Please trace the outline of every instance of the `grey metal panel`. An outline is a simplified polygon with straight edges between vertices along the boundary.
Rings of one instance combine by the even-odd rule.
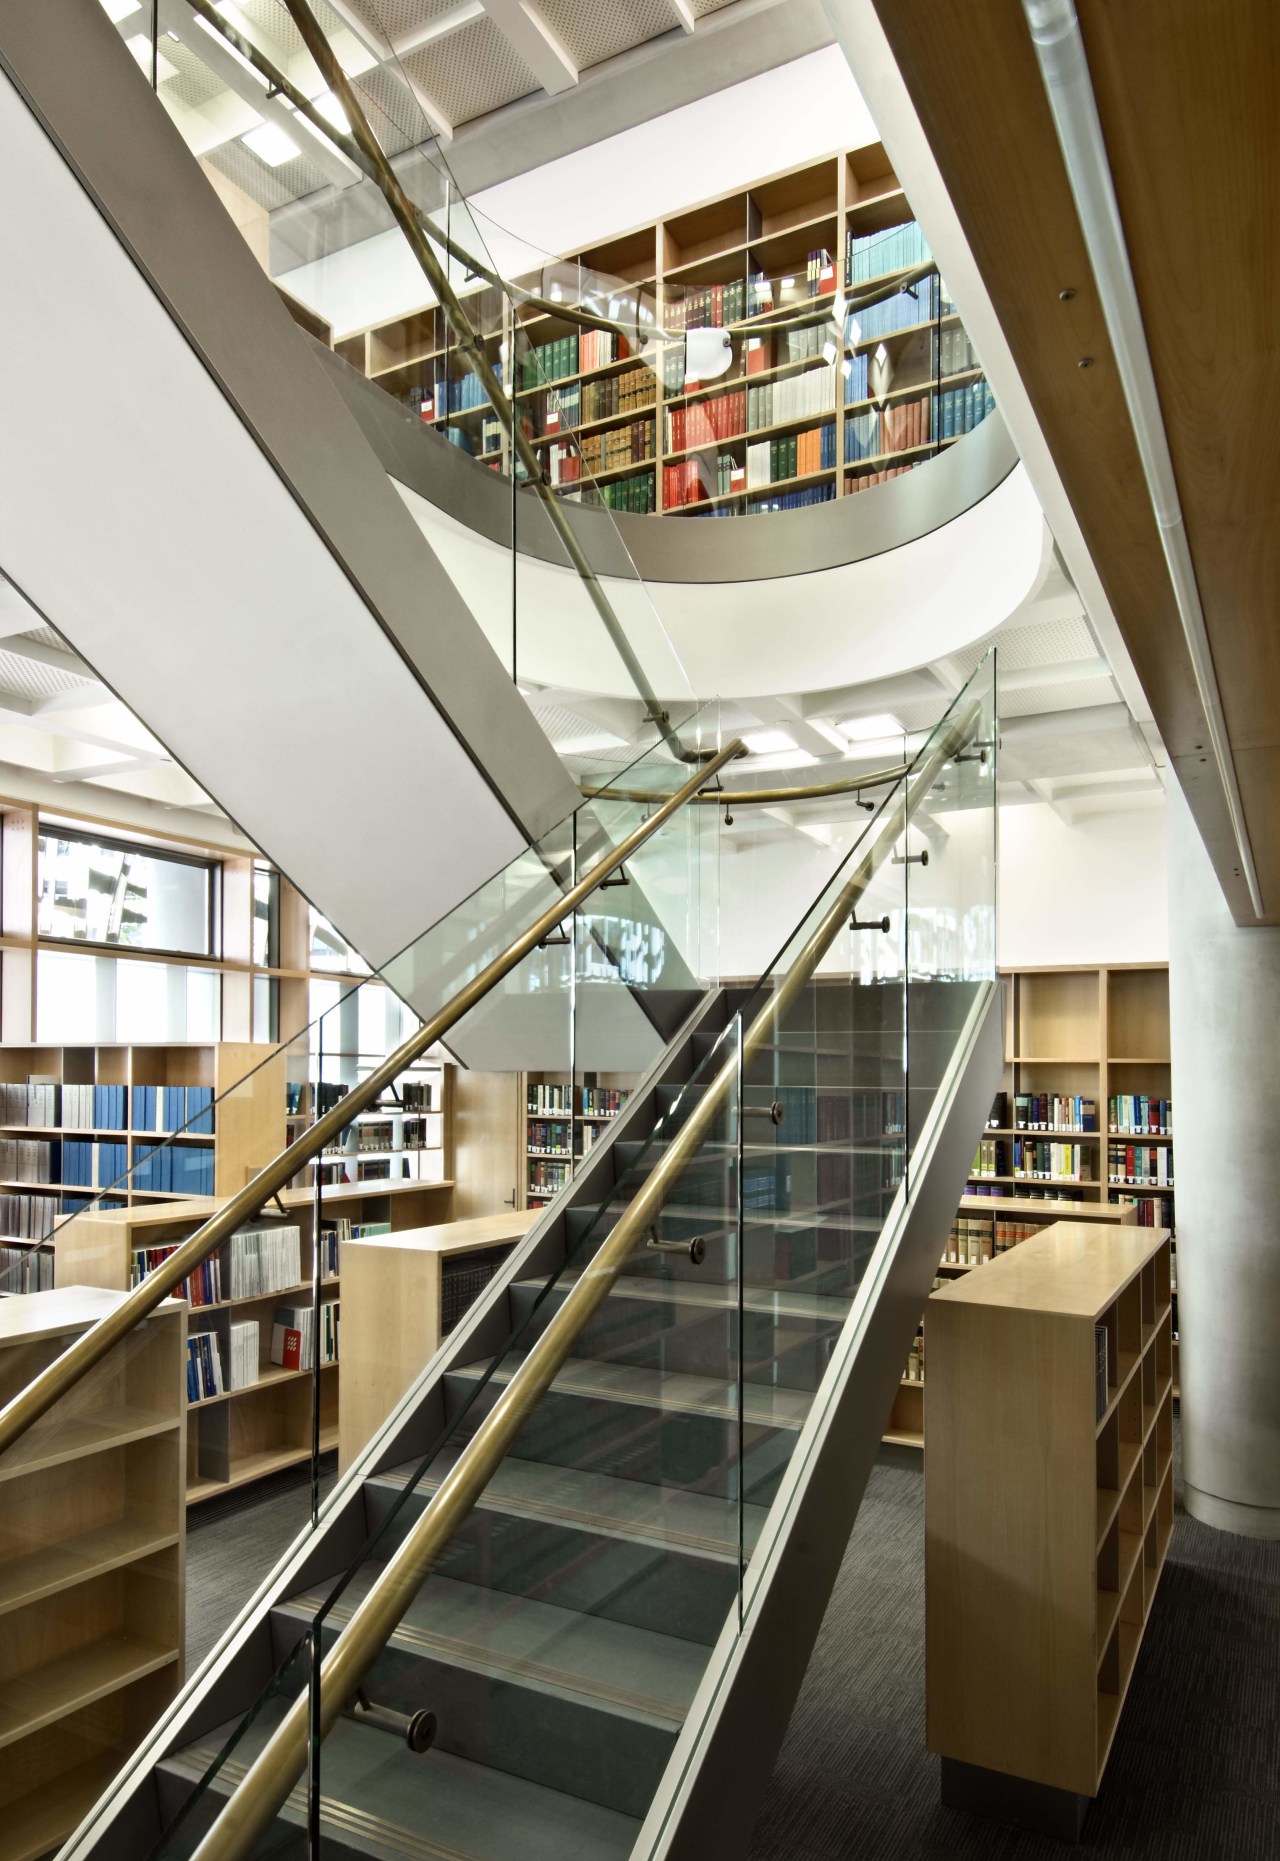
[[[741,582],[818,572],[879,555],[945,526],[993,492],[1019,462],[1015,447],[997,412],[939,457],[866,493],[756,520],[655,519],[567,504],[569,519],[598,572],[648,582]],[[453,518],[506,547],[511,537],[511,483],[444,441],[382,390],[316,343],[339,392],[389,474]],[[525,524],[522,548],[551,560],[554,547],[546,525]]]
[[[984,985],[912,1162],[913,1193],[887,1227],[863,1287],[861,1321],[853,1314],[808,1419],[748,1574],[746,1612],[741,1634],[735,1617],[726,1625],[633,1855],[633,1861],[740,1861],[792,1712],[879,1445],[906,1354],[930,1289],[973,1152],[1003,1070],[1002,1009],[998,984]]]
[[[315,364],[314,355],[235,228],[103,11],[77,0],[43,0],[40,6],[0,0],[0,62],[363,600],[514,820],[533,839],[570,811],[576,796],[559,762],[438,562]]]

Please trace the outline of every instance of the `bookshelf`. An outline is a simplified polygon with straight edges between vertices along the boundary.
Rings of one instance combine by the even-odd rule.
[[[0,1502],[5,1522],[0,1559],[0,1852],[4,1861],[33,1861],[58,1846],[85,1814],[175,1693],[183,1674],[185,1520],[183,1507],[185,1307],[172,1299],[107,1357],[94,1376],[64,1397],[5,1457],[0,1473]],[[118,1295],[79,1286],[0,1301],[0,1402],[7,1402],[78,1335],[118,1304]]]
[[[572,1176],[574,1164],[582,1159],[623,1109],[636,1081],[632,1075],[588,1072],[575,1090],[566,1074],[530,1070],[523,1079],[525,1172],[522,1205],[527,1208],[544,1207]]]
[[[285,1369],[270,1362],[272,1317],[280,1303],[305,1303],[310,1298],[314,1232],[314,1188],[282,1191],[283,1217],[267,1215],[253,1227],[296,1225],[300,1232],[300,1277],[297,1285],[246,1298],[230,1298],[188,1308],[190,1334],[211,1333],[227,1366],[232,1323],[258,1321],[258,1381],[193,1403],[189,1407],[185,1486],[187,1503],[195,1503],[308,1459],[311,1445],[311,1372]],[[190,1235],[219,1206],[216,1198],[88,1212],[69,1221],[59,1238],[59,1271],[83,1285],[124,1290],[130,1283],[135,1251],[173,1246]],[[451,1214],[451,1180],[429,1184],[407,1181],[339,1186],[323,1190],[321,1224],[348,1222],[357,1231],[408,1229],[443,1222]],[[340,1362],[321,1365],[321,1447],[336,1447],[338,1439]],[[324,1277],[324,1300],[339,1299],[342,1238],[338,1239],[336,1271]],[[223,1246],[222,1292],[228,1293],[231,1282]],[[186,1388],[185,1355],[178,1374]]]
[[[0,1127],[0,1151],[13,1169],[0,1177],[4,1230],[0,1240],[0,1261],[13,1268],[36,1241],[42,1254],[57,1254],[59,1242],[47,1239],[57,1221],[129,1170],[132,1175],[111,1200],[128,1208],[183,1201],[190,1192],[144,1186],[147,1154],[166,1142],[157,1124],[183,1121],[197,1103],[187,1098],[188,1087],[230,1097],[207,1112],[208,1134],[176,1137],[174,1167],[186,1170],[195,1156],[210,1194],[228,1196],[283,1148],[286,1141],[284,1056],[268,1044],[224,1043],[45,1047],[28,1044],[0,1045],[0,1089],[0,1102],[6,1121]],[[110,1092],[95,1091],[95,1106],[104,1122],[83,1124],[68,1088],[115,1088]],[[163,1093],[175,1087],[184,1095],[166,1120]],[[90,1164],[69,1176],[65,1165],[73,1156]],[[92,1145],[96,1149],[100,1182],[84,1179],[94,1175]]]
[[[1168,1235],[1133,1224],[1114,1230],[1072,1221],[1055,1224],[984,1269],[934,1293],[929,1303],[929,1453],[926,1457],[927,1744],[943,1757],[943,1802],[1000,1813],[1006,1778],[1041,1786],[1035,1800],[1059,1833],[1077,1833],[1087,1800],[1097,1794],[1169,1545],[1173,1521],[1171,1262]],[[1095,1397],[1095,1326],[1105,1329],[1108,1375],[1101,1408]]]
[[[711,382],[689,380],[678,344],[647,360],[604,330],[587,330],[547,310],[512,305],[489,286],[471,291],[465,302],[491,362],[502,375],[548,482],[569,497],[639,514],[748,515],[853,495],[933,457],[983,420],[993,403],[975,354],[935,274],[845,322],[845,302],[910,271],[928,258],[883,145],[876,143],[775,174],[574,254],[514,283],[554,296],[557,272],[574,300],[603,279],[615,300],[639,306],[640,321],[672,332],[733,324],[729,370]],[[338,354],[486,467],[511,472],[510,444],[457,352],[443,310],[427,305],[336,342]]]
[[[408,1389],[532,1223],[536,1212],[507,1210],[499,1214],[363,1237],[343,1244],[343,1387],[339,1421],[339,1470],[345,1472]]]

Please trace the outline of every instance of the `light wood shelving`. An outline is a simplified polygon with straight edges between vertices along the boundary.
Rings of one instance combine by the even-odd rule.
[[[1020,1778],[1081,1809],[1098,1791],[1169,1544],[1173,1521],[1171,1280],[1169,1238],[1165,1230],[1060,1222],[990,1265],[935,1292],[929,1303],[928,1452],[926,1456],[927,1743],[944,1758],[943,1800],[972,1802],[988,1778],[994,1804],[1003,1778]],[[1095,1399],[1095,1326],[1106,1329],[1108,1397],[1100,1415]]]
[[[523,1153],[528,1160],[523,1173],[522,1207],[533,1208],[545,1206],[568,1180],[605,1127],[620,1115],[635,1084],[634,1075],[597,1072],[586,1074],[574,1087],[566,1074],[531,1071],[522,1075],[522,1101],[525,1107]],[[599,1091],[618,1095],[619,1101],[613,1109],[601,1109],[601,1102],[591,1096]],[[539,1129],[549,1141],[539,1144],[533,1140]]]
[[[0,1861],[32,1861],[57,1846],[86,1812],[182,1682],[184,1641],[185,1306],[168,1300],[5,1455],[0,1477],[0,1850]],[[0,1301],[0,1402],[7,1402],[81,1333],[120,1302],[116,1294],[77,1286]]]
[[[579,326],[533,306],[512,307],[493,287],[478,283],[466,293],[467,308],[492,362],[517,358],[510,390],[536,450],[546,459],[561,442],[592,440],[639,421],[651,427],[647,457],[589,466],[561,483],[566,497],[591,499],[596,484],[615,509],[648,509],[686,515],[701,509],[748,512],[790,492],[826,488],[835,497],[931,457],[952,442],[940,419],[943,393],[982,378],[976,366],[941,377],[937,341],[943,325],[959,326],[953,311],[878,335],[850,333],[839,363],[884,345],[895,374],[882,406],[912,395],[933,397],[932,437],[854,460],[845,458],[845,423],[873,410],[867,398],[845,401],[840,375],[830,407],[695,445],[671,445],[668,413],[834,365],[826,354],[784,356],[748,373],[748,342],[769,338],[770,319],[787,312],[798,329],[829,322],[838,303],[911,270],[904,264],[871,278],[848,282],[846,243],[912,221],[912,212],[881,144],[875,143],[774,174],[556,261],[570,276],[596,274],[637,300],[659,328],[679,322],[688,294],[721,286],[741,293],[742,308],[724,319],[736,326],[730,370],[715,382],[691,387],[632,353],[553,375],[529,350],[579,333]],[[442,310],[426,305],[336,342],[337,353],[396,398],[418,407],[434,431],[464,434],[477,464],[507,473],[512,465],[509,438],[495,431],[489,402],[451,409],[440,406],[440,384],[470,379]],[[774,435],[809,432],[833,427],[835,465],[796,474],[769,485],[718,490],[715,462],[722,454],[742,465],[743,447]],[[648,392],[626,409],[580,408],[580,419],[555,426],[549,418],[551,396],[643,368]],[[689,458],[712,461],[704,496],[692,503],[666,503],[663,467]],[[747,316],[748,286],[768,289],[772,307]],[[810,281],[807,261],[811,252],[826,253],[830,268]],[[541,272],[514,282],[543,293],[546,278]]]

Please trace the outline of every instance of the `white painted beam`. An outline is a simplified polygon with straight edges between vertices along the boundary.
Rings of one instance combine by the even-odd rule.
[[[578,83],[578,68],[557,33],[531,0],[484,0],[484,9],[548,93],[556,94],[572,88]]]

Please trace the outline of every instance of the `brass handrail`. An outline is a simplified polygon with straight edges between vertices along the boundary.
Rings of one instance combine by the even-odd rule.
[[[720,806],[724,805],[779,804],[803,800],[830,797],[846,793],[860,793],[863,789],[882,786],[898,779],[912,767],[910,761],[892,767],[871,771],[860,777],[850,777],[822,784],[798,785],[784,788],[720,789],[694,797],[694,805]],[[603,788],[580,784],[580,793],[587,799],[615,799],[642,802],[652,798],[646,791],[638,789]]]
[[[730,1053],[590,1261],[584,1265],[550,1320],[471,1437],[459,1457],[324,1657],[316,1709],[306,1688],[298,1696],[195,1851],[191,1861],[243,1861],[284,1804],[306,1764],[309,1737],[325,1738],[417,1595],[442,1550],[474,1508],[520,1430],[573,1351],[580,1334],[652,1230],[672,1186],[703,1143],[745,1065],[765,1043],[848,921],[865,889],[943,766],[969,738],[981,715],[975,701],[954,719],[944,722],[912,766],[896,804],[882,803],[881,829],[800,950],[787,973],[743,1033],[741,1047]]]
[[[744,750],[736,737],[696,771],[645,820],[617,845],[375,1069],[262,1170],[139,1284],[115,1310],[101,1319],[0,1410],[0,1455],[8,1448],[91,1368],[194,1271],[241,1223],[255,1216],[269,1198],[287,1185],[299,1169],[327,1147],[361,1110],[376,1100],[412,1062],[432,1046],[693,796],[699,787]]]

